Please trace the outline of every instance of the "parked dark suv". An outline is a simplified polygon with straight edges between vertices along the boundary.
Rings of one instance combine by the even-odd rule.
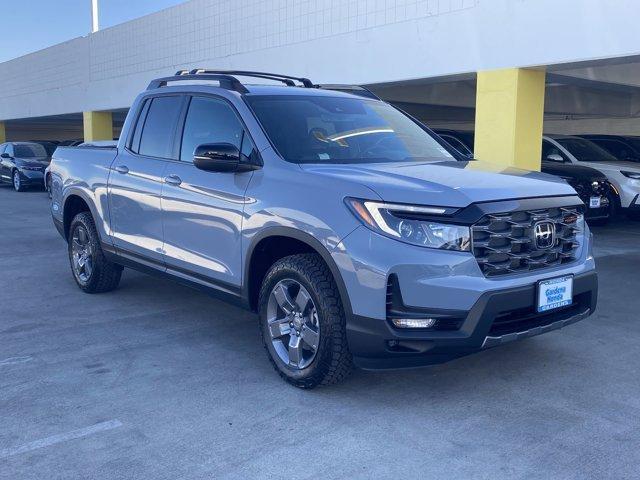
[[[23,191],[30,186],[44,187],[44,172],[50,162],[50,158],[42,145],[31,142],[10,142],[0,145],[0,181],[6,183],[11,183],[16,191]]]

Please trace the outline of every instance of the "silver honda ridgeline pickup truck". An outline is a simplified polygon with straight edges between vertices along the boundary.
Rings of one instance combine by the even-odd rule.
[[[133,102],[116,148],[58,148],[51,163],[53,222],[67,242],[72,273],[79,287],[89,294],[116,289],[124,266],[159,274],[219,295],[259,314],[259,326],[266,351],[277,372],[289,383],[304,388],[341,381],[354,365],[366,369],[410,367],[439,363],[512,341],[550,331],[588,317],[596,308],[597,282],[589,229],[583,218],[583,204],[569,185],[548,175],[462,159],[427,127],[363,89],[313,85],[308,79],[250,72],[195,70],[156,80]],[[278,81],[284,85],[247,85],[236,77],[256,77]]]

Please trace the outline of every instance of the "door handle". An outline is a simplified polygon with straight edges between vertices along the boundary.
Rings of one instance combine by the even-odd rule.
[[[164,178],[164,182],[170,185],[175,186],[179,186],[182,182],[181,178],[176,175],[170,175],[165,177]]]
[[[129,171],[128,167],[124,165],[120,165],[115,167],[115,170],[119,173],[123,174],[127,174]]]

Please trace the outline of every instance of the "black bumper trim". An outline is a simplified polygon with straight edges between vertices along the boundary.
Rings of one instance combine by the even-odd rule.
[[[385,319],[376,319],[354,315],[347,320],[347,336],[354,363],[359,367],[365,369],[390,369],[422,366],[444,362],[480,351],[491,346],[547,332],[584,319],[594,312],[597,304],[597,275],[594,270],[574,277],[574,310],[559,310],[552,315],[546,315],[544,325],[534,325],[515,333],[508,332],[500,335],[489,334],[495,318],[501,314],[531,308],[536,304],[536,288],[535,284],[484,293],[467,313],[459,329],[454,331],[445,331],[407,330],[395,328]],[[499,340],[487,340],[487,336]]]
[[[498,336],[487,336],[482,346],[483,349],[493,347],[514,341],[534,336],[558,329],[587,318],[590,314],[590,310],[588,307],[587,309],[575,315],[573,315],[565,319],[559,320],[547,325],[543,325],[526,330]]]

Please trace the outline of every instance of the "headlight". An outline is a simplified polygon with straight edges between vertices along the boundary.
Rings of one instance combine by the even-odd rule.
[[[355,216],[368,227],[375,231],[384,235],[411,244],[431,248],[461,251],[470,251],[471,240],[469,227],[438,222],[427,219],[419,219],[420,216],[441,215],[448,212],[446,208],[417,206],[384,203],[359,199],[347,198],[346,203]]]
[[[633,179],[640,180],[640,174],[639,172],[621,171],[622,174],[627,177]]]

